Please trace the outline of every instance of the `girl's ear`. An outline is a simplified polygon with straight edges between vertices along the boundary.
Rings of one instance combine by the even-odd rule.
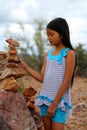
[[[63,37],[61,33],[60,36],[61,40],[63,40]]]

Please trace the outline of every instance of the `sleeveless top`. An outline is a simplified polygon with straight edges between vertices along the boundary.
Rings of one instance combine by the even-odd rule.
[[[68,48],[64,48],[66,49],[61,49],[59,54],[55,56],[52,55],[53,49],[49,51],[48,55],[46,59],[46,68],[44,78],[42,89],[35,103],[35,105],[40,107],[40,106],[44,104],[48,106],[50,106],[50,105],[53,101],[64,79],[64,75],[65,71],[66,60],[65,58],[67,55],[67,51],[71,49]],[[66,91],[58,104],[57,108],[61,108],[63,111],[67,112],[68,116],[70,117],[72,115],[72,111],[71,96],[70,92],[71,86],[71,81]]]

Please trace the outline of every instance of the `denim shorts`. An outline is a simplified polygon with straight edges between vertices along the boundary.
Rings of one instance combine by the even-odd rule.
[[[53,122],[62,123],[60,124],[65,124],[67,119],[67,113],[64,111],[60,109],[62,108],[57,108],[55,112],[54,116],[51,117],[51,119]],[[41,116],[47,116],[47,111],[49,106],[48,106],[44,104],[40,106],[41,112]]]

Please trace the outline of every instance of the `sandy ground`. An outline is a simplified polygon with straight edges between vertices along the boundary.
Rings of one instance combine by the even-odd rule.
[[[65,127],[66,130],[87,130],[87,78],[75,77],[74,83],[72,89],[71,93],[72,97],[73,110],[73,114],[72,118],[68,119],[67,123]],[[23,83],[25,87],[27,87],[31,85],[32,86],[37,90],[37,95],[35,96],[37,96],[41,89],[42,84],[31,77],[27,76],[26,76],[24,77],[23,77],[22,81],[22,85]]]

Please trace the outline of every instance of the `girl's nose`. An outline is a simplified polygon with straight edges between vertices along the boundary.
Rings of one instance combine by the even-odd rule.
[[[51,37],[49,35],[48,40],[51,40]]]

